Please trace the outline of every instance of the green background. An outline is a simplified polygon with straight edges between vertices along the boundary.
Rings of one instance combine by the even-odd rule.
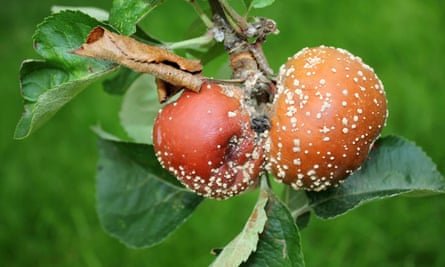
[[[116,123],[121,98],[103,93],[100,82],[93,85],[62,110],[44,127],[24,141],[12,141],[13,131],[23,109],[18,80],[18,71],[22,59],[38,57],[33,50],[31,37],[37,24],[47,16],[52,5],[89,5],[89,0],[45,0],[37,1],[3,1],[0,11],[0,58],[2,63],[0,74],[1,87],[0,102],[0,266],[207,266],[214,257],[208,253],[214,247],[222,247],[240,231],[254,204],[256,193],[251,193],[226,201],[206,201],[197,210],[191,219],[162,244],[153,248],[138,250],[128,249],[117,240],[108,236],[100,227],[95,210],[95,171],[97,159],[96,139],[89,127],[98,123],[113,131],[123,132]],[[272,6],[255,12],[260,15],[276,20],[281,33],[268,39],[264,47],[271,64],[275,70],[290,56],[305,46],[332,45],[348,49],[374,68],[384,83],[389,101],[390,117],[384,134],[397,134],[413,140],[427,152],[438,165],[440,171],[445,174],[445,125],[443,121],[445,101],[445,33],[445,5],[443,1],[431,0],[390,0],[364,1],[290,0],[277,2]],[[309,226],[302,231],[303,247],[307,266],[445,266],[445,196],[421,198],[396,198],[370,203],[339,218],[323,221],[313,217]],[[196,17],[191,7],[184,0],[169,0],[143,21],[143,26],[159,38],[166,41],[180,41]],[[109,10],[112,1],[95,1],[94,5]],[[217,73],[216,63],[205,69],[210,73]]]

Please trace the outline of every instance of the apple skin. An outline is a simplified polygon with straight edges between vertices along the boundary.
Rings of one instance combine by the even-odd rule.
[[[153,143],[157,158],[163,167],[173,174],[185,186],[198,194],[208,198],[225,199],[239,194],[256,184],[263,166],[263,147],[251,125],[250,116],[242,100],[243,94],[239,87],[221,85],[205,82],[198,93],[185,90],[176,101],[168,104],[161,109],[155,120],[153,132]]]
[[[337,185],[360,167],[367,158],[372,145],[380,135],[382,129],[385,125],[387,116],[387,102],[383,85],[373,70],[360,59],[345,50],[331,47],[320,46],[313,48],[306,48],[300,51],[288,60],[280,69],[277,84],[277,91],[273,103],[273,109],[270,115],[271,127],[266,145],[267,168],[276,178],[280,182],[291,185],[293,188],[318,191]]]

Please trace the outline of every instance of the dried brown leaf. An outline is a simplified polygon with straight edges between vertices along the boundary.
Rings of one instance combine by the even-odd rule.
[[[175,93],[181,88],[185,88],[194,91],[199,91],[202,84],[202,80],[200,74],[202,66],[199,60],[186,59],[160,47],[148,45],[140,42],[127,36],[120,35],[109,31],[102,27],[98,26],[90,32],[85,43],[79,48],[71,52],[78,55],[113,61],[119,64],[124,65],[138,72],[145,73],[149,73],[166,82],[170,86],[164,86],[164,88],[178,88]],[[171,91],[165,91],[162,93],[170,97]]]
[[[169,98],[173,96],[181,90],[181,87],[175,86],[166,82],[165,81],[158,78],[156,78],[155,81],[157,88],[158,96],[158,100],[161,104],[162,103],[166,102]]]

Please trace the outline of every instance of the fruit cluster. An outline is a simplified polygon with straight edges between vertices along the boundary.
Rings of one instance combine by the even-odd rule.
[[[160,111],[155,121],[153,135],[154,148],[159,162],[190,189],[203,196],[222,199],[236,195],[255,185],[261,173],[267,171],[273,174],[277,180],[298,189],[318,191],[337,185],[361,166],[366,159],[374,142],[379,136],[387,118],[387,103],[383,85],[372,69],[350,53],[342,49],[321,46],[313,48],[305,48],[290,58],[280,69],[276,84],[276,92],[271,92],[273,98],[263,115],[270,124],[260,130],[254,122],[256,118],[254,102],[248,100],[253,97],[239,86],[207,81],[202,85],[199,93],[186,91],[175,101],[164,106]]]

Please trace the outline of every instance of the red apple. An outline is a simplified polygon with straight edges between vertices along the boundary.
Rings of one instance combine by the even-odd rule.
[[[153,143],[156,155],[161,164],[174,175],[189,189],[203,196],[212,198],[223,199],[239,194],[255,184],[262,169],[263,157],[263,149],[255,132],[251,127],[251,120],[250,115],[243,103],[243,94],[239,87],[222,85],[214,83],[204,83],[199,93],[184,91],[177,101],[168,104],[161,109],[154,123],[153,138]]]

